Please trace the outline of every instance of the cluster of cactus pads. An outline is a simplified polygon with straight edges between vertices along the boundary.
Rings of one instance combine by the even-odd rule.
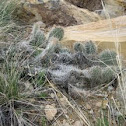
[[[59,42],[56,44],[51,45],[50,42],[51,44],[50,40],[45,48],[46,49],[50,44],[50,48],[45,51],[45,56],[44,54],[39,60],[40,66],[44,69],[46,69],[46,73],[49,80],[58,85],[61,87],[68,88],[69,84],[79,88],[86,88],[88,89],[93,88],[102,84],[107,84],[113,80],[113,79],[116,75],[117,65],[116,56],[116,52],[106,49],[108,50],[103,50],[102,52],[98,53],[98,51],[97,47],[95,43],[91,41],[83,42],[85,43],[77,42],[75,43],[73,47],[74,51],[71,51],[70,49],[62,47],[62,46]],[[48,40],[52,37],[56,38],[60,41],[63,37],[63,29],[59,28],[52,29],[49,35]]]
[[[50,38],[51,39],[53,37],[57,38],[59,41],[63,38],[64,32],[62,28],[53,28],[50,32],[48,36],[48,37],[47,39],[43,31],[40,29],[41,23],[36,24],[38,23],[34,24],[32,31],[32,33],[31,37],[29,41],[32,46],[43,47],[45,47],[45,44],[46,46]]]
[[[45,35],[43,31],[41,29],[39,24],[34,24],[33,29],[29,40],[28,40],[21,45],[21,44],[18,45],[22,51],[23,48],[26,57],[26,54],[30,55],[29,58],[30,60],[24,63],[25,66],[28,62],[29,67],[31,64],[31,69],[34,69],[31,71],[39,70],[36,72],[40,72],[44,70],[48,79],[54,83],[58,85],[67,89],[69,85],[72,85],[79,88],[91,89],[102,84],[107,84],[112,81],[115,76],[116,76],[117,70],[117,64],[116,55],[117,55],[115,51],[106,49],[99,53],[97,47],[95,43],[91,41],[83,42],[76,42],[73,46],[73,50],[71,51],[70,49],[62,47],[61,43],[60,45],[60,40],[64,37],[64,32],[62,28],[54,28],[50,31],[48,35]]]
[[[69,85],[72,85],[79,88],[90,89],[91,89],[98,86],[103,84],[103,85],[107,84],[113,80],[116,76],[118,67],[117,64],[116,55],[117,55],[115,51],[111,50],[103,50],[102,52],[98,53],[98,51],[97,47],[95,43],[91,41],[87,41],[89,42],[84,42],[84,44],[76,42],[73,47],[74,51],[75,52],[70,51],[70,50],[59,47],[60,52],[53,52],[50,57],[50,60],[53,65],[48,65],[50,66],[47,72],[48,79],[52,81],[52,82],[61,86],[62,87],[68,88]]]

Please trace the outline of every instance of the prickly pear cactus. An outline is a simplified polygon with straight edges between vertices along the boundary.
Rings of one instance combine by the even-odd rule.
[[[57,53],[61,52],[62,47],[61,44],[57,43],[59,44],[54,45],[50,48],[49,53]]]
[[[55,28],[50,32],[49,37],[49,38],[54,37],[55,37],[59,39],[59,41],[63,38],[64,34],[64,30],[61,28]]]
[[[34,37],[30,42],[31,45],[34,46],[38,46],[36,47],[43,46],[46,41],[46,38],[43,32],[42,31],[38,31],[34,36]]]
[[[102,79],[103,83],[109,84],[107,83],[111,82],[115,75],[116,74],[114,70],[110,67],[107,67],[103,69],[103,73],[102,74],[103,78]]]
[[[91,82],[91,87],[94,87],[99,85],[103,82],[101,81],[102,79],[102,70],[100,66],[94,66],[90,68]]]
[[[73,47],[76,52],[85,52],[84,45],[82,43],[76,42]]]
[[[117,63],[116,56],[117,56],[116,52],[108,49],[107,49],[103,51],[99,54],[99,60],[100,60],[102,65],[117,65]]]
[[[39,55],[42,51],[42,50],[37,49],[33,52],[32,56],[35,57]]]
[[[67,48],[62,48],[61,51],[61,53],[71,53],[71,51]]]
[[[96,54],[97,52],[97,47],[95,43],[91,41],[87,42],[86,42],[84,47],[85,49],[85,53],[88,54]]]
[[[38,22],[39,23],[35,23],[33,26],[32,32],[30,40],[30,45],[35,46],[40,46],[44,45],[45,41],[46,43],[46,38],[43,31],[41,31],[40,27],[42,23]]]

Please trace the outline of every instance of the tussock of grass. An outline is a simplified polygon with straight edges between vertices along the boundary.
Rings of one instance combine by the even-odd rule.
[[[0,74],[0,92],[2,93],[3,97],[3,99],[1,99],[2,101],[5,100],[5,101],[7,100],[14,99],[18,98],[19,94],[19,89],[18,85],[20,74],[20,73],[15,66],[12,65],[14,64],[8,63],[10,64],[6,63],[3,65],[3,68]]]
[[[20,1],[16,0],[1,0],[0,3],[0,40],[3,41],[10,41],[10,39],[14,42],[21,41],[19,40],[23,38],[22,37],[24,34],[25,30],[25,26],[20,26],[16,20],[15,19],[16,17],[15,10],[18,8],[19,4]]]
[[[7,53],[7,55],[5,58],[1,68],[0,75],[0,125],[3,126],[8,126],[12,124],[14,126],[21,124],[21,125],[25,125],[30,126],[35,125],[29,117],[32,114],[28,111],[38,111],[32,115],[37,115],[40,119],[45,117],[41,111],[43,111],[43,107],[42,110],[38,104],[40,103],[31,103],[33,102],[29,100],[32,98],[33,99],[45,99],[48,95],[47,93],[42,91],[42,87],[44,89],[45,80],[44,77],[44,73],[40,73],[36,78],[31,78],[32,82],[29,84],[33,87],[34,84],[35,89],[33,88],[29,88],[26,82],[24,81],[29,81],[30,76],[27,80],[24,79],[25,77],[21,75],[23,71],[22,67],[19,64],[21,63],[14,57],[17,57],[17,54],[13,51],[8,51],[12,54]],[[40,123],[45,124],[46,122],[46,120],[42,120],[42,122]],[[23,87],[24,89],[25,90],[21,91],[21,87]],[[27,115],[28,115],[28,117],[24,116]],[[25,86],[26,87],[28,88],[25,89]]]
[[[15,25],[14,24],[12,21],[12,15],[17,6],[17,4],[16,0],[1,0],[0,9],[0,28],[3,30],[0,32],[9,31],[9,28],[13,28],[11,27]]]

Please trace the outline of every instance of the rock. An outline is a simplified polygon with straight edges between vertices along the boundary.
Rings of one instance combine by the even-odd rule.
[[[115,18],[111,19],[101,20],[99,21],[86,24],[73,26],[64,28],[64,37],[61,42],[63,46],[65,46],[71,48],[73,47],[74,43],[78,41],[83,43],[88,40],[90,40],[95,41],[98,45],[100,49],[115,49],[115,34],[118,41],[121,48],[120,54],[121,53],[125,58],[126,56],[125,50],[126,46],[126,35],[125,37],[126,31],[126,24],[125,19],[126,21],[126,16],[122,16]],[[116,34],[116,33],[119,27],[120,31],[119,34]],[[112,32],[114,35],[113,37],[111,34]],[[110,27],[110,21],[111,23],[111,30]],[[121,20],[121,24],[120,22]],[[109,47],[108,45],[109,43]]]
[[[53,126],[62,126],[62,124],[60,120],[58,120],[54,122]]]
[[[94,114],[94,111],[92,109],[88,112],[91,114]]]
[[[102,107],[104,109],[106,109],[108,104],[108,100],[102,100],[104,101],[99,101],[94,105],[99,108]]]
[[[86,109],[90,110],[91,108],[92,107],[88,104],[86,104]]]
[[[63,120],[63,125],[61,126],[70,126],[70,124],[65,120]]]
[[[67,106],[68,104],[66,100],[66,98],[62,97],[64,98],[60,98],[60,101],[63,106]]]
[[[102,101],[98,101],[95,105],[97,106],[95,107],[102,107]]]
[[[76,121],[73,126],[83,126],[83,122],[81,121]]]
[[[104,0],[105,7],[105,11],[102,12],[102,16],[103,14],[106,18],[106,14],[109,15],[110,19],[111,18],[124,15],[125,11],[126,1],[124,0]]]
[[[65,0],[81,8],[83,8],[87,9],[91,11],[95,11],[99,12],[100,15],[100,12],[103,17],[103,14],[105,18],[106,14],[109,14],[110,17],[115,17],[119,16],[124,15],[125,10],[126,2],[125,0],[105,0],[103,1],[104,7],[102,4],[101,0]],[[106,7],[105,8],[105,9],[102,8]]]
[[[55,94],[53,93],[50,94],[51,98],[55,98]]]
[[[105,109],[107,108],[108,104],[108,100],[103,100],[102,103],[102,108]]]
[[[56,110],[55,105],[46,105],[45,107],[45,111],[46,117],[49,121],[53,120],[53,119],[57,113],[57,108]]]
[[[69,26],[79,24],[85,23],[93,21],[96,21],[100,19],[100,16],[97,14],[93,12],[91,12],[86,9],[82,9],[75,6],[69,3],[64,0],[58,0],[52,3],[52,1],[48,0],[45,1],[40,3],[32,2],[32,0],[27,0],[22,3],[22,9],[18,15],[21,20],[27,22],[25,21],[32,23],[36,21],[42,21],[48,26],[46,27],[50,26],[55,25],[53,24],[64,26]],[[25,20],[24,18],[23,20],[24,16],[21,17],[20,15],[25,15]],[[29,16],[30,15],[32,16]]]
[[[102,5],[101,0],[65,0],[81,8],[83,8],[87,9],[91,11],[100,10],[102,9]]]
[[[71,126],[64,118],[63,121],[57,120],[54,124],[53,126]]]

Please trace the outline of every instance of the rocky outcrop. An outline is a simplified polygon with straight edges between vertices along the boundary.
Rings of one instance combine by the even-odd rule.
[[[97,10],[102,9],[102,5],[101,0],[65,0],[73,4],[74,5],[76,5],[78,7],[87,9],[91,11],[93,11]]]
[[[74,5],[78,6],[78,7],[87,9],[91,11],[94,11],[99,10],[97,11],[101,13],[101,17],[102,15],[105,19],[105,17],[109,18],[108,17],[110,18],[124,15],[125,14],[126,2],[125,0],[102,0],[104,1],[98,0],[65,0],[67,1]]]
[[[23,20],[23,17],[24,17],[25,23],[27,19],[27,22],[42,21],[49,27],[50,26],[55,25],[53,24],[64,26],[70,26],[80,24],[82,24],[94,21],[98,21],[100,18],[101,17],[97,14],[88,10],[79,8],[63,0],[60,1],[55,3],[55,4],[48,1],[47,2],[39,3],[41,4],[36,3],[24,2],[22,5],[23,14],[19,13],[18,15],[24,15],[22,14],[26,15],[21,17],[21,20]]]
[[[126,5],[126,1],[124,0],[104,0],[104,5],[103,9],[104,7],[102,14],[103,15],[108,18],[111,18],[124,15],[125,13]]]
[[[87,40],[91,40],[96,41],[100,48],[104,49],[105,48],[115,48],[115,44],[117,48],[117,44],[118,45],[120,49],[121,48],[120,52],[126,57],[125,50],[126,46],[125,41],[126,43],[126,24],[125,19],[126,21],[126,16],[121,16],[116,18],[103,20],[96,22],[86,24],[82,25],[78,25],[65,28],[64,29],[64,35],[65,35],[63,40],[62,41],[62,42],[65,46],[70,47],[72,48],[74,43],[77,41],[79,41],[83,42]]]

